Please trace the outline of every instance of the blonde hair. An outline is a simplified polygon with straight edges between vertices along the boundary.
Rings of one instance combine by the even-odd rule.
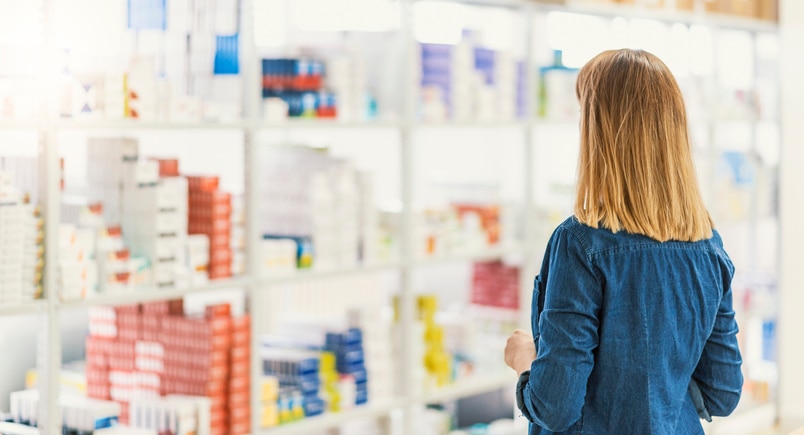
[[[595,228],[601,226],[615,232],[622,230],[660,240],[697,241],[712,237],[713,223],[702,199],[692,159],[684,101],[676,80],[665,64],[653,54],[641,50],[623,49],[602,52],[582,67],[577,77],[576,92],[581,107],[580,144],[576,198],[574,213],[578,221]]]

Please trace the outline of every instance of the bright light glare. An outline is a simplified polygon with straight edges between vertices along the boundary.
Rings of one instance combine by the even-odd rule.
[[[515,42],[519,42],[519,38],[515,34],[516,30],[523,31],[517,24],[516,16],[512,11],[500,8],[479,7],[465,8],[466,18],[466,27],[471,29],[477,32],[479,37],[478,43],[483,47],[495,50],[506,51],[512,51],[516,49],[524,52],[524,47],[519,47],[515,46]]]
[[[397,3],[390,0],[342,0],[338,1],[326,0],[291,0],[291,10],[294,24],[300,29],[308,31],[354,31],[377,32],[391,31],[399,27],[399,12]]]
[[[456,44],[461,41],[463,29],[467,20],[466,8],[462,5],[450,2],[420,2],[413,5],[414,29],[414,35],[417,41],[424,43]]]
[[[43,24],[44,14],[42,0],[0,0],[0,36],[0,46],[6,45],[11,46],[24,46],[28,47],[41,45],[43,41]]]
[[[667,59],[663,59],[676,77],[681,78],[689,76],[691,68],[689,54],[690,50],[690,41],[689,30],[687,26],[680,23],[676,23],[672,27],[670,34],[670,46],[671,52]]]
[[[566,67],[580,67],[593,57],[602,51],[613,48],[608,27],[608,20],[588,15],[559,12],[550,12],[547,19],[548,33],[548,44],[551,49],[563,51],[563,62]],[[591,38],[587,35],[595,35]]]
[[[253,4],[254,10],[254,31],[255,43],[257,47],[280,47],[285,44],[286,36],[285,22],[287,17],[285,5],[285,0],[255,0]]]
[[[658,21],[646,19],[633,19],[631,22],[631,40],[629,46],[632,48],[645,50],[655,55],[664,60],[668,58],[670,54],[670,48],[669,44],[670,36],[669,29],[667,25]]]
[[[122,47],[124,7],[123,2],[104,0],[59,0],[54,2],[54,13],[55,21],[54,36],[56,45],[61,48],[69,48],[72,53],[99,55],[116,55],[120,53]]]
[[[708,75],[712,73],[714,69],[713,52],[713,36],[710,28],[699,25],[692,25],[689,30],[690,46],[690,53],[691,73],[698,75]]]
[[[753,80],[753,46],[751,37],[749,33],[744,31],[723,31],[718,34],[718,41],[716,53],[717,65],[717,70],[720,82],[723,86],[736,89],[747,89],[751,87]]]

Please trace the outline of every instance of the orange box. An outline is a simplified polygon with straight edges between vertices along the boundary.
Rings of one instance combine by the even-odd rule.
[[[233,252],[230,247],[222,248],[215,248],[210,250],[209,267],[214,267],[225,264],[231,264],[233,256]]]
[[[232,363],[230,367],[230,376],[233,378],[246,377],[250,377],[250,364],[247,362],[238,362],[236,363]]]
[[[250,421],[250,409],[247,405],[246,407],[235,407],[237,408],[229,407],[229,418],[230,426],[241,425],[245,423],[248,424]]]
[[[250,341],[251,335],[249,330],[242,331],[232,331],[232,346],[235,347],[250,346]]]
[[[157,161],[159,165],[159,177],[175,177],[179,176],[179,163],[178,159],[166,159],[152,158],[151,160]]]
[[[215,396],[209,396],[211,404],[211,409],[220,408],[222,409],[227,407],[228,401],[228,395],[217,395]]]
[[[250,331],[250,318],[247,314],[237,318],[232,318],[232,332],[243,331]]]
[[[233,393],[230,393],[228,397],[229,399],[227,404],[231,407],[244,407],[242,406],[249,407],[250,405],[250,393],[246,392],[237,392]]]
[[[205,311],[205,315],[207,318],[216,317],[227,317],[231,316],[231,309],[230,304],[216,304],[214,305],[210,305],[206,306]]]
[[[176,315],[184,315],[183,304],[183,299],[176,299],[168,301],[168,310],[169,314]]]
[[[232,276],[231,268],[231,264],[224,264],[216,266],[209,268],[209,274],[208,272],[209,279],[214,279],[227,278]]]
[[[219,186],[219,177],[215,176],[187,176],[188,183],[188,187],[190,191],[200,191],[209,192],[217,190]]]
[[[239,393],[248,394],[250,391],[250,379],[249,375],[244,377],[233,377],[229,379],[229,391],[230,395]]]
[[[231,194],[229,193],[215,190],[213,191],[200,191],[191,189],[188,194],[188,200],[190,208],[199,207],[207,207],[221,205],[227,205],[231,208]]]
[[[230,203],[205,203],[196,201],[189,210],[188,217],[189,220],[204,219],[212,219],[217,218],[230,217],[232,212],[232,208]]]
[[[246,435],[250,433],[250,423],[239,423],[237,424],[232,424],[228,435]]]
[[[245,362],[249,362],[250,356],[250,347],[233,347],[230,351],[230,360],[232,364]]]
[[[165,315],[169,313],[169,301],[158,301],[156,302],[147,302],[141,304],[141,310],[143,314],[158,314]]]

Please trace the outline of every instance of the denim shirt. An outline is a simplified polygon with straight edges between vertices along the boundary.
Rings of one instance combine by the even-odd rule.
[[[695,242],[659,242],[645,236],[592,228],[571,217],[559,226],[550,238],[540,273],[535,279],[532,307],[532,330],[538,355],[529,372],[524,372],[517,387],[517,404],[523,415],[531,422],[530,434],[666,434],[671,435],[704,434],[693,396],[697,397],[705,411],[714,416],[725,416],[731,413],[739,401],[742,386],[741,359],[736,337],[738,330],[732,306],[731,279],[735,270],[716,231],[711,239]],[[695,387],[695,395],[688,391],[688,387]]]

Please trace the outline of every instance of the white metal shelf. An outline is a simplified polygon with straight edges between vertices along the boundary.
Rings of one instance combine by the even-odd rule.
[[[190,294],[225,289],[246,289],[251,280],[246,276],[229,279],[211,281],[207,285],[184,288],[156,289],[152,287],[134,290],[129,292],[119,293],[100,294],[91,296],[85,299],[59,302],[59,309],[80,308],[84,308],[95,305],[121,305],[171,299],[176,299]]]
[[[401,269],[404,265],[400,262],[391,262],[372,265],[365,265],[357,266],[353,268],[341,269],[318,270],[314,269],[298,269],[292,274],[281,276],[275,276],[261,277],[257,279],[257,284],[261,286],[269,286],[279,284],[286,284],[295,282],[352,275],[358,275],[371,273],[392,271]]]
[[[221,122],[185,121],[174,122],[166,121],[153,121],[133,119],[121,119],[117,120],[109,119],[60,119],[50,124],[44,123],[45,126],[51,126],[58,130],[173,130],[241,130],[245,128],[247,124],[243,121]]]
[[[721,13],[714,13],[694,11],[684,11],[667,8],[653,8],[641,6],[609,3],[593,2],[582,0],[564,0],[560,3],[544,1],[529,2],[537,5],[540,10],[548,10],[613,17],[622,17],[632,19],[649,19],[669,23],[698,24],[716,27],[757,32],[778,32],[778,24],[774,22],[755,18],[735,16]]]
[[[341,425],[352,420],[368,418],[379,418],[387,415],[393,410],[402,406],[405,402],[400,399],[384,402],[374,403],[358,406],[350,410],[334,413],[328,413],[318,416],[303,419],[297,422],[291,423],[273,428],[258,430],[254,430],[254,434],[265,435],[319,434],[323,433],[328,429]]]
[[[454,401],[460,399],[507,388],[513,393],[517,382],[517,378],[513,372],[507,373],[502,373],[491,375],[476,375],[457,381],[455,384],[443,387],[426,393],[415,399],[416,403],[437,403]]]
[[[437,265],[454,262],[483,261],[488,261],[502,258],[508,256],[521,255],[526,252],[522,246],[513,245],[509,246],[492,247],[474,252],[450,254],[441,256],[435,256],[416,259],[411,262],[411,266],[414,267]]]
[[[25,315],[40,314],[45,312],[47,308],[47,300],[36,300],[33,301],[10,305],[0,305],[0,317],[4,317],[20,315]]]

